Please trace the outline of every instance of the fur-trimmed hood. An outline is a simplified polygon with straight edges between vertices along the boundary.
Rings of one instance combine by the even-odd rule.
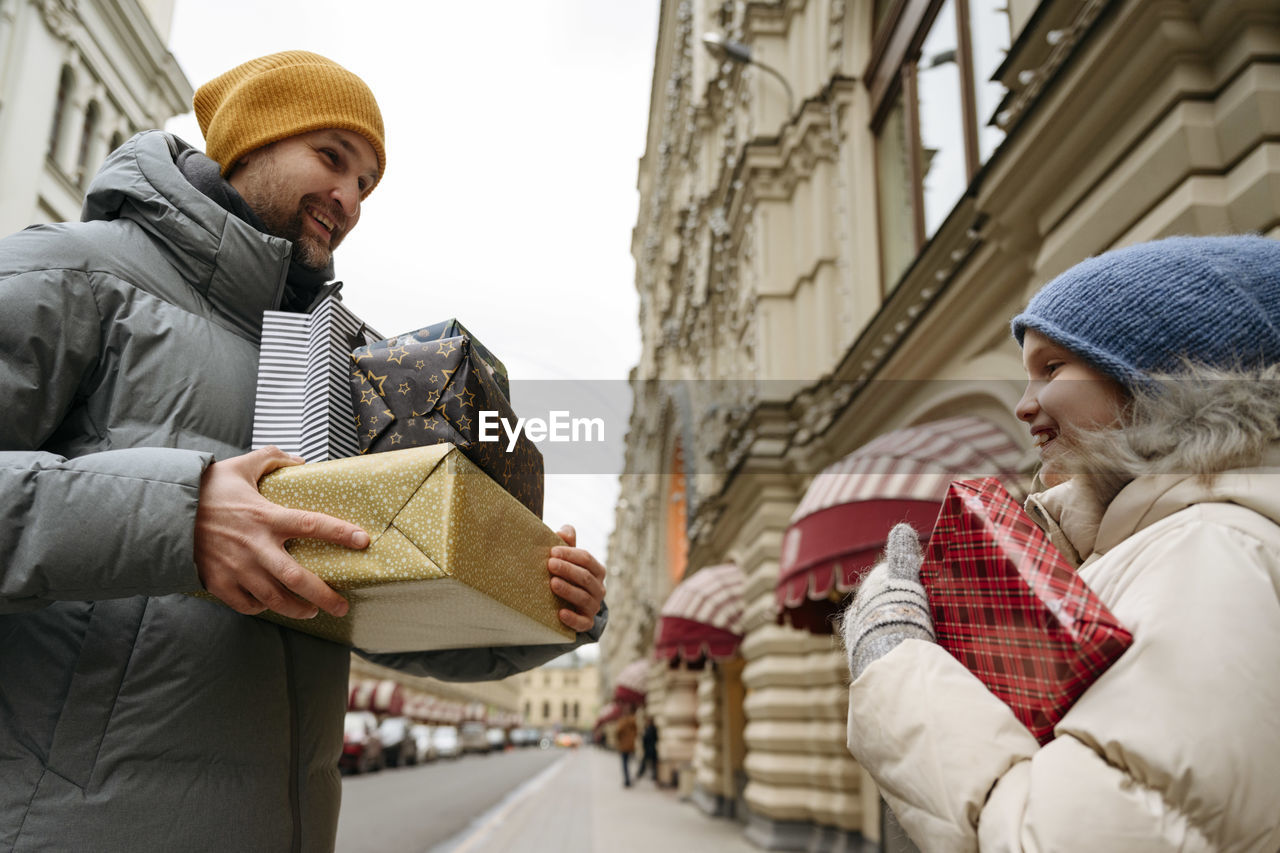
[[[1280,525],[1280,369],[1279,365],[1252,372],[1231,372],[1197,367],[1175,377],[1164,377],[1136,394],[1124,414],[1125,426],[1074,436],[1069,481],[1030,498],[1026,506],[1067,557],[1078,563],[1092,552],[1114,546],[1114,531],[1145,526],[1194,503],[1225,502],[1245,505]],[[1138,516],[1118,526],[1113,522],[1117,513]]]
[[[1259,465],[1270,448],[1280,441],[1280,364],[1261,370],[1240,373],[1198,367],[1178,376],[1167,376],[1136,392],[1125,415],[1126,424],[1122,429],[1097,432],[1080,441],[1082,473],[1118,478],[1125,482],[1141,476],[1177,474],[1208,476],[1224,471]]]

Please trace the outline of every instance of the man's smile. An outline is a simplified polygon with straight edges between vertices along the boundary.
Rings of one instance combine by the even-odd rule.
[[[323,211],[313,206],[308,206],[306,211],[310,217],[320,228],[327,236],[332,236],[337,229],[337,224],[335,220]]]

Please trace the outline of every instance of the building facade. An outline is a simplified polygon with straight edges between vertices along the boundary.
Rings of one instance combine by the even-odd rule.
[[[166,46],[174,0],[0,0],[0,236],[34,223],[78,220],[85,189],[108,153],[139,130],[161,127],[168,118],[190,110],[193,89]]]
[[[518,688],[518,708],[522,715],[525,725],[548,729],[588,731],[593,727],[600,709],[600,690],[599,667],[574,651],[539,668],[512,677]]]
[[[652,668],[647,706],[682,746],[672,760],[706,810],[743,819],[748,836],[767,849],[893,849],[874,784],[844,749],[847,670],[831,630],[793,628],[779,584],[792,561],[785,541],[824,470],[895,430],[978,420],[1023,452],[1031,442],[1012,412],[1024,380],[1007,322],[1042,284],[1083,258],[1120,246],[1171,235],[1253,232],[1280,238],[1280,6],[1255,0],[662,0],[646,149],[639,166],[640,213],[633,235],[643,348],[632,378],[635,401],[609,558],[611,626],[603,641],[604,687],[626,664],[652,656],[657,615],[677,584],[707,567],[734,562],[746,575],[744,637],[736,663]],[[806,595],[836,612],[843,589],[812,579]],[[1023,454],[1013,475],[1029,475],[1032,453]]]

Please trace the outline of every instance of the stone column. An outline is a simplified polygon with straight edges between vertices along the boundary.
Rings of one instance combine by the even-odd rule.
[[[666,686],[658,721],[660,740],[659,778],[665,784],[678,783],[682,793],[691,794],[694,782],[693,763],[697,732],[697,674],[682,666],[678,668],[665,670]]]
[[[694,801],[709,814],[716,815],[722,812],[726,789],[721,758],[720,742],[722,735],[720,724],[723,700],[717,671],[713,664],[707,664],[697,676],[697,739],[694,755],[695,786]]]

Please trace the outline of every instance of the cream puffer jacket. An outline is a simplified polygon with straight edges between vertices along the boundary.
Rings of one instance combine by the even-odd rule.
[[[1079,573],[1134,636],[1134,645],[1081,696],[1056,727],[1056,738],[1042,748],[1003,703],[937,644],[910,639],[870,666],[850,687],[848,745],[855,758],[872,774],[900,822],[922,851],[1257,851],[1280,851],[1280,445],[1271,444],[1257,466],[1223,471],[1210,479],[1173,472],[1132,479],[1104,508],[1073,481],[1040,494],[1027,505],[1066,556],[1079,559]]]

